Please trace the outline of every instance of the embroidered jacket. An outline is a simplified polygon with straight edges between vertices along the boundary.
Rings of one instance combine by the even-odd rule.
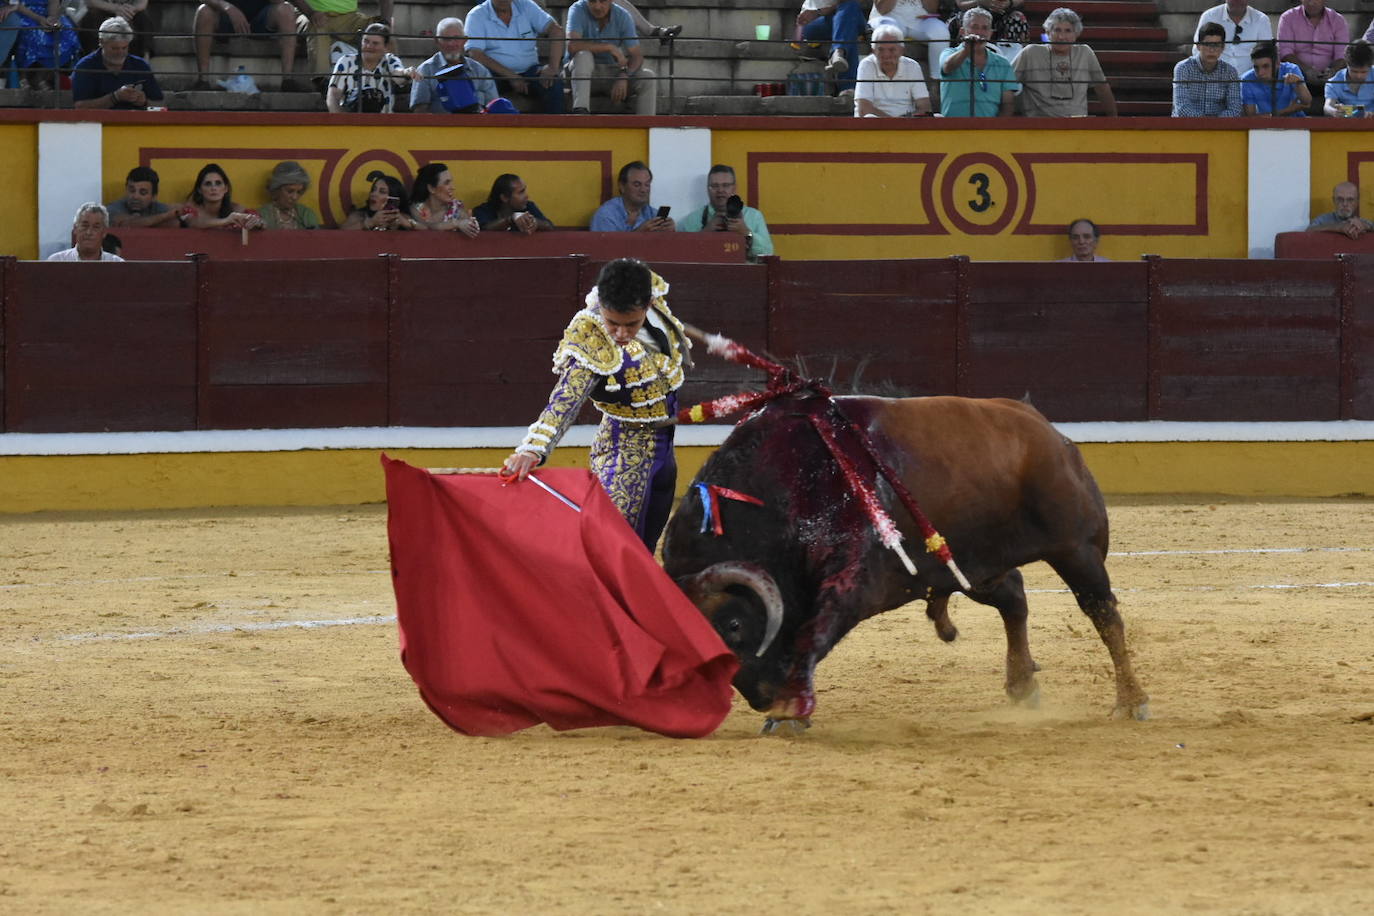
[[[667,398],[683,384],[685,366],[690,366],[689,341],[682,326],[666,305],[667,283],[653,273],[651,300],[643,332],[654,342],[651,346],[638,337],[623,347],[615,343],[601,321],[599,301],[595,289],[587,296],[587,307],[577,313],[569,323],[553,356],[553,370],[559,377],[547,405],[516,450],[544,457],[549,453],[576,418],[588,397],[606,419],[648,428],[672,419]]]

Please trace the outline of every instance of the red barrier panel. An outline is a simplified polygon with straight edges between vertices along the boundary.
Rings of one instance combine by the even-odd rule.
[[[869,393],[892,395],[950,394],[956,392],[956,295],[959,271],[970,268],[966,261],[952,259],[903,261],[776,262],[769,316],[770,352],[788,362],[799,360],[803,374],[832,378],[837,394],[856,389]]]
[[[388,311],[387,266],[383,259],[339,261],[291,261],[231,262],[201,261],[199,403],[200,427],[221,429],[362,426],[387,425],[388,366],[387,361]]]
[[[507,232],[488,232],[471,239],[456,232],[381,232],[330,230],[260,231],[248,233],[246,246],[239,230],[136,229],[120,228],[115,231],[123,243],[122,256],[130,260],[177,260],[190,253],[204,253],[217,260],[365,258],[388,253],[408,258],[546,258],[582,254],[602,260],[633,255],[650,262],[686,261],[720,263],[745,263],[745,251],[737,236],[727,232],[672,233],[556,231],[528,236]]]
[[[1340,383],[1341,419],[1374,419],[1374,257],[1366,255],[1345,255],[1339,259],[1342,266],[1342,297]]]
[[[963,395],[1019,398],[1026,394],[1037,408],[1055,421],[1074,421],[1104,418],[1143,420],[1147,417],[1146,382],[1146,263],[1140,262],[1075,264],[1006,262],[973,264],[959,351]]]
[[[1281,259],[1329,259],[1340,253],[1355,253],[1374,254],[1374,236],[1366,235],[1353,240],[1339,233],[1294,231],[1277,234],[1275,238],[1275,257]]]
[[[1336,262],[1267,261],[1156,260],[1158,295],[1151,308],[1154,363],[1151,368],[1151,418],[1180,420],[1330,420],[1339,418],[1340,267]]]
[[[145,264],[19,262],[10,273],[5,306],[5,429],[12,432],[79,432],[194,429],[196,425],[196,340],[194,264]]]
[[[446,426],[491,426],[524,425],[533,421],[544,404],[555,377],[550,371],[552,352],[570,318],[582,305],[578,287],[579,260],[569,258],[552,260],[434,261],[399,261],[396,268],[391,339],[390,421],[395,425]]]

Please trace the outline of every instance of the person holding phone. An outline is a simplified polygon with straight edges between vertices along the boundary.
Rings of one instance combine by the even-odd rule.
[[[72,79],[72,94],[75,109],[144,110],[150,102],[161,103],[164,97],[150,66],[146,60],[130,53],[129,48],[134,36],[132,28],[124,18],[116,16],[102,22],[99,33],[99,48],[76,63]]]
[[[620,195],[603,203],[594,214],[589,227],[590,231],[622,231],[667,232],[676,231],[676,225],[669,215],[669,207],[654,208],[650,201],[653,176],[648,166],[641,161],[635,160],[622,167],[618,179]]]
[[[407,193],[400,179],[379,170],[373,170],[367,176],[370,186],[368,196],[363,205],[356,208],[349,214],[340,228],[347,230],[369,230],[378,231],[401,230],[423,230],[429,228],[409,215],[409,201]]]

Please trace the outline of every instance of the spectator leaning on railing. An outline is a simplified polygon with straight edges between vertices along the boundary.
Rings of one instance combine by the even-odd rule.
[[[1326,7],[1324,0],[1302,0],[1301,5],[1285,11],[1279,18],[1278,35],[1280,60],[1298,65],[1315,100],[1323,99],[1325,81],[1346,64],[1339,56],[1350,40],[1348,24],[1340,13]],[[1315,102],[1311,114],[1320,114],[1321,110]]]
[[[1349,44],[1345,53],[1346,66],[1331,77],[1325,85],[1324,111],[1327,116],[1374,118],[1374,85],[1369,80],[1371,67],[1374,63],[1374,51],[1369,42],[1362,39]]]
[[[1042,26],[1051,43],[1027,46],[1016,58],[1013,69],[1022,87],[1020,101],[1022,114],[1035,117],[1082,117],[1088,114],[1087,89],[1091,86],[1106,115],[1114,117],[1118,114],[1115,98],[1094,52],[1090,47],[1075,43],[1083,28],[1081,18],[1070,8],[1058,8],[1048,14]]]
[[[1013,114],[1014,94],[1021,91],[1010,64],[991,43],[992,15],[986,10],[976,7],[968,10],[962,15],[960,40],[957,46],[941,53],[941,88],[940,99],[942,114],[947,117],[980,117],[1009,116]]]
[[[150,167],[138,166],[130,170],[126,178],[125,197],[105,205],[112,226],[134,228],[177,227],[177,211],[158,200],[159,180],[158,173]]]
[[[115,16],[101,23],[99,34],[99,48],[76,63],[72,78],[72,92],[74,107],[80,109],[103,109],[136,110],[146,109],[149,102],[163,102],[163,93],[147,61],[130,53],[133,30],[125,19]]]
[[[1270,20],[1266,14],[1250,6],[1243,0],[1229,0],[1204,11],[1199,18],[1198,28],[1212,21],[1223,26],[1226,45],[1221,58],[1240,73],[1246,72],[1251,66],[1251,55],[1258,43],[1272,41],[1274,36]],[[1195,41],[1199,40],[1195,29]]]
[[[1305,117],[1312,100],[1299,67],[1289,62],[1279,62],[1276,45],[1272,42],[1264,42],[1257,45],[1251,55],[1252,67],[1243,74],[1241,87],[1243,112],[1246,116],[1283,116]]]
[[[1173,117],[1199,117],[1240,116],[1242,108],[1239,75],[1234,68],[1220,59],[1224,46],[1224,28],[1218,23],[1206,23],[1198,29],[1197,56],[1186,58],[1175,66],[1173,80]]]

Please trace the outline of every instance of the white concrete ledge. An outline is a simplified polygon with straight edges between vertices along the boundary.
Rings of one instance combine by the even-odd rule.
[[[525,427],[440,428],[422,427],[355,428],[32,434],[18,433],[0,434],[0,456],[177,454],[239,452],[281,452],[313,450],[437,448],[512,448],[525,436]],[[1374,421],[1288,422],[1194,422],[1189,421],[1056,423],[1056,429],[1080,443],[1374,441]],[[679,446],[715,446],[723,442],[731,427],[718,425],[680,426],[675,440]],[[589,447],[596,426],[573,426],[560,444],[569,447]]]

